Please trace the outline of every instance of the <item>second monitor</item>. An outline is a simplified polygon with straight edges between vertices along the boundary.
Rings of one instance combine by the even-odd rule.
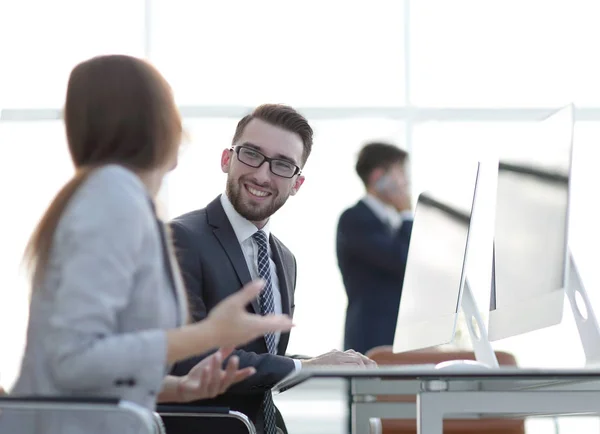
[[[489,321],[489,340],[498,340],[561,323],[567,278],[569,190],[573,131],[573,106],[567,106],[536,125],[535,134],[522,143],[518,140],[503,147],[500,153],[496,200],[494,268],[493,283],[495,299],[492,299]]]

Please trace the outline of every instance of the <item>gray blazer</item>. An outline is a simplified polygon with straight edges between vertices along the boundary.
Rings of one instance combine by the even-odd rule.
[[[167,365],[166,329],[177,327],[187,320],[187,307],[181,278],[169,243],[165,241],[164,226],[158,221],[145,187],[135,174],[120,166],[109,165],[92,173],[75,194],[62,215],[54,237],[48,265],[43,282],[32,290],[26,347],[19,377],[10,395],[34,395],[116,397],[153,409],[164,377],[171,368]],[[129,419],[112,415],[74,412],[63,414],[43,412],[27,417],[27,426],[23,415],[4,412],[0,417],[0,432],[29,433],[131,433],[137,431]],[[6,427],[12,423],[18,423],[18,429]]]

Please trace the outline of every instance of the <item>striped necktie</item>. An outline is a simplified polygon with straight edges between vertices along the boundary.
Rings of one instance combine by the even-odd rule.
[[[268,252],[268,242],[266,234],[261,229],[252,236],[258,246],[258,274],[265,282],[265,286],[260,296],[261,315],[274,314],[274,301],[270,265],[270,260]],[[271,391],[266,391],[263,403],[264,415],[264,425],[266,434],[276,434],[276,428],[275,408],[272,397]],[[277,354],[277,349],[274,333],[269,333],[264,336],[269,354]]]

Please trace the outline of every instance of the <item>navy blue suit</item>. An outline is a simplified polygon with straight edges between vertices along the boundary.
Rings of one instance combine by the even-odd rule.
[[[203,320],[218,303],[251,281],[251,276],[238,240],[218,197],[205,208],[190,212],[174,219],[170,225],[179,263],[188,293],[193,319],[197,321]],[[262,432],[263,415],[261,408],[265,392],[295,369],[292,358],[284,357],[289,339],[289,333],[281,333],[277,355],[269,354],[264,337],[260,337],[245,345],[238,347],[233,353],[239,357],[241,368],[251,366],[256,369],[256,374],[233,386],[225,393],[214,398],[181,405],[186,406],[198,405],[227,407],[245,414],[257,425],[257,431]],[[292,253],[271,233],[270,242],[279,279],[283,313],[293,316],[296,279],[296,261]],[[229,421],[164,417],[168,434],[231,433],[240,432],[241,424],[229,425]],[[203,354],[175,364],[172,370],[173,375],[184,375],[208,354]],[[260,313],[258,298],[248,308],[250,312]],[[278,412],[278,426],[286,432],[283,420]]]
[[[377,217],[374,213],[363,201],[359,201],[356,205],[346,210],[340,217],[337,230],[337,252],[338,264],[343,278],[348,300],[345,327],[344,349],[353,349],[364,354],[369,350],[379,345],[392,345],[395,331],[412,227],[412,220],[405,220],[399,229],[393,231]]]

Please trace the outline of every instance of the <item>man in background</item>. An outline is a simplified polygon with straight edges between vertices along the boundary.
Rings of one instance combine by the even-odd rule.
[[[260,297],[248,307],[251,311],[265,315],[272,313],[283,313],[293,316],[297,270],[295,256],[270,230],[271,217],[285,204],[289,197],[297,194],[304,181],[303,169],[312,149],[313,131],[305,118],[290,106],[267,104],[258,107],[238,123],[231,145],[224,149],[221,159],[221,170],[227,174],[226,190],[204,208],[183,215],[173,220],[171,226],[179,262],[188,292],[194,321],[203,320],[220,301],[253,279],[261,278],[267,283]],[[333,351],[317,357],[303,360],[286,356],[289,333],[267,335],[236,349],[233,354],[239,357],[240,368],[255,367],[256,373],[214,399],[194,403],[190,405],[221,406],[242,412],[252,419],[259,433],[273,434],[286,431],[283,419],[274,405],[270,389],[287,375],[306,366],[324,365],[371,366],[375,363],[354,351]],[[214,425],[204,420],[183,419],[171,420],[165,418],[168,434],[197,434],[207,432],[235,432],[233,427],[223,426],[222,421]],[[185,375],[204,355],[176,364],[173,370],[174,375]],[[319,240],[311,240],[318,247]],[[312,303],[321,303],[316,298]]]
[[[345,326],[344,349],[352,348],[362,354],[379,345],[392,345],[395,331],[412,227],[411,203],[406,168],[408,156],[406,152],[390,144],[377,142],[365,145],[360,151],[355,170],[365,186],[366,194],[358,203],[343,212],[339,220],[337,231],[337,256],[348,299]]]

